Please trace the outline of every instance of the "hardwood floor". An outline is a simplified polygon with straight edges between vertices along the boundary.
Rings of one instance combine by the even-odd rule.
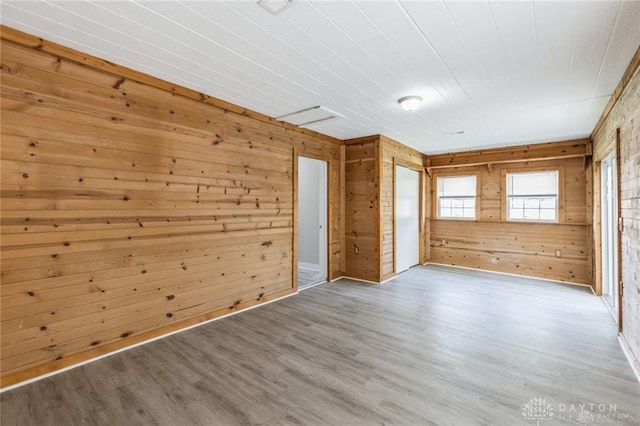
[[[299,267],[298,270],[298,290],[302,290],[315,285],[326,281],[326,279],[321,272],[303,268]]]
[[[383,285],[370,285],[346,280],[320,285],[292,297],[163,339],[1,394],[1,425],[177,425],[296,424],[501,425],[536,425],[533,414],[523,406],[534,398],[544,398],[553,411],[551,419],[536,411],[540,425],[593,424],[640,424],[640,387],[616,340],[616,327],[601,301],[584,288],[522,278],[432,265],[414,268]],[[523,410],[533,419],[524,419]]]

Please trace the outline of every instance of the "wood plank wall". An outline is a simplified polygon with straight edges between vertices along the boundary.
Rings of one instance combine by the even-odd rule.
[[[421,174],[423,191],[425,186],[423,168],[423,155],[417,151],[380,134],[346,141],[346,165],[345,179],[347,188],[346,193],[346,244],[345,257],[346,261],[345,276],[376,282],[380,282],[395,276],[394,234],[394,197],[395,165],[399,164],[416,170]],[[422,262],[426,261],[426,253],[424,249],[426,238],[426,221],[423,216],[427,209],[423,206],[420,234],[421,249],[420,258]]]
[[[589,140],[581,140],[451,154],[429,156],[427,169],[431,174],[430,262],[434,262],[585,284],[591,284],[591,242],[589,206],[591,175],[589,165]],[[561,190],[564,206],[560,214],[560,223],[542,223],[510,222],[504,217],[503,176],[506,171],[538,170],[546,168],[558,168],[564,176],[565,185]],[[479,220],[443,220],[437,218],[437,177],[442,175],[476,173],[479,179]],[[560,250],[560,257],[556,257],[556,250]]]
[[[2,26],[2,255],[0,296],[2,305],[1,382],[4,386],[169,332],[295,292],[295,163],[299,154],[329,161],[330,280],[343,275],[379,283],[395,275],[393,223],[394,173],[396,163],[429,172],[423,174],[423,203],[420,260],[582,283],[592,283],[593,246],[592,207],[600,203],[592,188],[591,144],[583,140],[431,156],[427,157],[380,134],[344,142],[303,129]],[[639,137],[637,128],[640,81],[636,74],[600,123],[594,137],[596,159],[602,158],[611,147],[612,135],[620,127],[623,207],[623,278],[627,284],[625,303],[625,336],[635,354],[640,355],[638,267],[640,263],[638,228]],[[509,169],[559,167],[565,178],[561,224],[507,223],[502,210],[502,174]],[[477,172],[480,177],[480,218],[476,221],[437,220],[434,179],[441,174]]]
[[[396,275],[395,264],[395,224],[394,217],[395,206],[394,202],[395,196],[395,166],[400,165],[419,171],[421,181],[424,180],[423,165],[423,155],[417,151],[385,136],[380,136],[382,165],[381,172],[380,222],[382,226],[380,236],[380,280],[383,281]],[[426,238],[424,213],[426,209],[424,205],[422,205],[419,242],[424,242]],[[424,250],[421,250],[419,258],[422,264],[426,261]],[[420,187],[424,191],[424,181]],[[423,201],[427,198],[423,196]],[[419,244],[423,248],[424,244]]]
[[[347,140],[345,148],[345,269],[345,276],[375,282],[380,281],[379,252],[379,236],[380,224],[378,220],[379,214],[379,161],[380,145],[378,136]]]
[[[604,113],[592,136],[593,142],[594,161],[596,165],[615,149],[615,142],[619,130],[619,143],[620,201],[622,224],[620,260],[620,277],[624,286],[622,302],[622,343],[632,355],[636,371],[640,371],[640,67],[640,48],[639,48],[614,94],[610,106]],[[594,226],[593,233],[596,238],[595,252],[596,256],[601,249],[600,245],[600,224],[599,219],[600,193],[597,189],[593,194],[594,212]],[[596,277],[600,283],[601,267],[598,255],[596,265]],[[594,171],[594,189],[599,188],[598,167]]]
[[[329,160],[331,202],[330,277],[342,275],[344,227],[341,197],[343,148],[340,141],[304,130],[219,102],[205,96],[4,27],[2,31],[2,159],[1,371],[4,386],[193,324],[295,292],[293,239],[294,169],[295,153]]]

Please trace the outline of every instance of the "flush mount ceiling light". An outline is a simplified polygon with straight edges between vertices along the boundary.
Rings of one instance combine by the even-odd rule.
[[[416,109],[421,103],[423,99],[421,96],[413,95],[409,96],[406,96],[399,99],[398,102],[402,108],[406,111],[411,111]]]

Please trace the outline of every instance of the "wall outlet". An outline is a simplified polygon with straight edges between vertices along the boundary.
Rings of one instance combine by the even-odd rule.
[[[359,249],[357,245],[354,245],[353,248],[354,254],[359,254]]]
[[[555,252],[555,256],[558,258],[562,257],[561,256],[561,252],[560,250],[556,250]]]
[[[446,239],[442,239],[441,244],[443,246],[447,245],[447,241]]]

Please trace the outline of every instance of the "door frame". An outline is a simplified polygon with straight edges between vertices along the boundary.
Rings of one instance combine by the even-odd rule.
[[[298,264],[299,254],[298,256],[299,216],[298,207],[299,197],[298,193],[299,189],[299,170],[298,172],[299,157],[303,157],[316,160],[323,161],[326,163],[326,186],[325,190],[326,202],[326,224],[325,228],[326,238],[326,248],[325,252],[326,260],[326,280],[331,282],[332,260],[330,255],[333,233],[331,225],[333,217],[330,200],[331,188],[330,178],[331,174],[332,159],[321,155],[316,155],[304,152],[301,153],[296,147],[293,151],[293,205],[292,260],[292,288],[298,291]]]
[[[618,330],[621,334],[623,327],[623,306],[624,288],[622,278],[622,231],[621,190],[620,181],[621,177],[620,162],[620,129],[617,129],[611,148],[601,159],[595,163],[594,184],[595,231],[594,240],[596,272],[595,277],[596,294],[603,298],[603,302],[617,320]],[[612,177],[615,185],[615,192],[613,196],[616,202],[615,211],[617,221],[614,225],[616,236],[616,245],[612,248],[616,255],[616,273],[613,285],[617,286],[617,306],[613,307],[605,300],[604,287],[604,271],[603,242],[602,237],[603,229],[606,225],[603,220],[602,210],[606,207],[602,202],[603,195],[602,186],[602,163],[610,158],[615,159],[615,173]]]
[[[425,212],[426,210],[424,205],[425,197],[425,171],[423,165],[407,161],[394,157],[393,160],[393,187],[392,204],[393,252],[393,273],[397,276],[397,267],[396,256],[397,252],[396,217],[396,167],[399,166],[405,167],[418,173],[419,181],[419,210],[418,214],[419,222],[418,249],[418,264],[423,264],[425,261]]]

